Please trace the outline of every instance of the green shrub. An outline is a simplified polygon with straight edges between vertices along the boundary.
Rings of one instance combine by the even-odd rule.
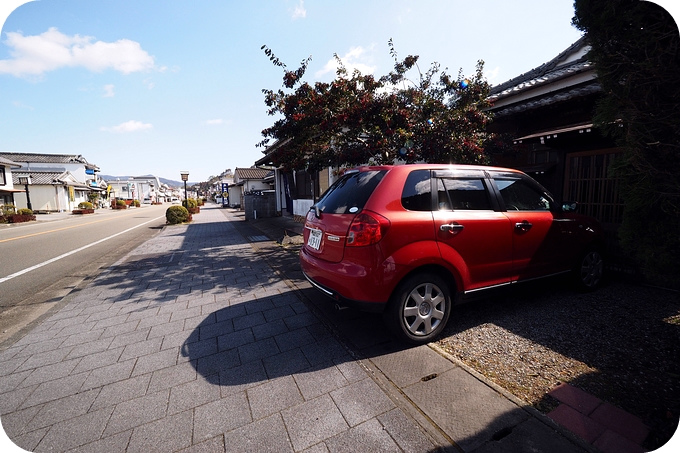
[[[183,201],[182,205],[186,208],[188,209],[195,208],[198,206],[197,200],[193,198],[189,198],[189,199]]]
[[[17,214],[22,215],[33,215],[33,211],[31,209],[25,208],[21,208],[17,210]]]
[[[117,200],[116,201],[116,205],[119,206],[127,206],[126,202],[124,201],[126,200],[119,199]]]
[[[80,202],[78,206],[79,209],[91,209],[93,208],[93,204],[90,202]]]
[[[16,209],[15,205],[11,204],[5,204],[1,206],[0,206],[2,214],[5,216],[11,215],[16,213]]]
[[[178,224],[186,222],[192,219],[187,209],[183,206],[170,206],[166,211],[166,224]]]
[[[140,201],[136,199],[133,202],[134,206],[136,207],[140,207]]]

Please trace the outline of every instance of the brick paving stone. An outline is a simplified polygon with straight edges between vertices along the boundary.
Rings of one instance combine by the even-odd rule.
[[[419,426],[406,416],[402,410],[396,408],[386,413],[381,415],[377,419],[404,452],[418,452],[433,451],[435,447],[433,443],[425,436],[420,432]]]
[[[168,406],[168,414],[174,414],[198,407],[221,398],[221,390],[218,382],[211,382],[199,376],[196,380],[173,386],[170,391],[170,396]]]
[[[560,383],[547,394],[579,411],[580,412],[587,415],[594,411],[602,402],[601,400],[580,389],[565,383]]]
[[[330,453],[339,452],[400,452],[402,451],[379,422],[373,418],[365,422],[324,441]]]
[[[116,404],[145,394],[152,374],[147,374],[141,376],[133,377],[123,380],[117,381],[102,387],[98,396],[93,404],[92,408],[96,409]]]
[[[265,338],[265,339],[242,345],[237,348],[241,362],[244,363],[251,361],[264,359],[263,358],[278,354],[280,352],[274,338]]]
[[[156,421],[134,428],[126,451],[130,453],[165,453],[182,449],[190,446],[192,441],[193,415],[192,411],[186,411],[181,413],[169,416]]]
[[[52,451],[65,451],[98,440],[103,432],[113,410],[113,406],[98,411],[90,412],[75,418],[66,420],[51,426],[40,442],[34,450],[35,452]]]
[[[349,428],[342,414],[328,394],[283,410],[281,413],[295,450],[299,451],[305,449],[345,431]]]
[[[286,331],[275,336],[275,339],[280,350],[283,351],[300,347],[306,345],[316,342],[314,338],[305,327],[291,331]]]
[[[177,364],[177,361],[179,352],[179,348],[172,348],[140,357],[139,357],[131,375],[135,376],[155,371],[164,368],[172,366]]]
[[[275,320],[269,321],[264,324],[258,325],[251,328],[252,332],[256,340],[260,340],[266,338],[273,337],[282,333],[288,332],[288,328],[282,319]]]
[[[284,376],[256,386],[249,388],[246,392],[252,415],[255,420],[266,417],[294,405],[303,402],[304,400],[292,376]]]
[[[165,416],[168,404],[170,390],[166,389],[155,393],[151,393],[138,398],[128,400],[116,405],[103,434],[105,436],[122,432],[161,418]]]
[[[570,406],[562,404],[548,414],[549,417],[568,429],[589,443],[592,443],[603,434],[606,428]]]
[[[71,375],[43,383],[39,385],[21,405],[21,408],[25,408],[76,394],[79,390],[87,377],[88,373],[81,373],[76,375]]]
[[[224,445],[228,447],[225,451],[237,451],[241,453],[259,453],[266,452],[279,453],[291,452],[293,451],[291,442],[280,414],[277,413],[266,418],[252,422],[237,429],[229,432],[224,435]]]
[[[617,433],[609,430],[607,430],[592,444],[603,453],[643,453],[645,450],[637,443],[633,442]]]
[[[194,428],[194,442],[200,442],[221,433],[224,433],[237,428],[251,422],[252,419],[247,399],[244,392],[240,392],[206,404],[195,409]]]
[[[387,397],[372,379],[368,378],[331,392],[330,394],[350,426],[355,426],[372,418],[389,411],[395,407],[393,402]]]
[[[593,420],[633,442],[639,445],[644,441],[649,433],[649,428],[637,417],[623,410],[608,403],[603,403],[594,410],[590,415]]]
[[[309,363],[300,349],[294,349],[267,357],[263,359],[263,363],[267,372],[267,375],[271,378],[282,376],[287,376],[310,367]]]
[[[90,390],[47,403],[41,406],[39,410],[26,426],[27,431],[43,428],[64,420],[70,419],[85,414],[98,394],[98,390]]]
[[[340,370],[331,364],[327,363],[326,364],[308,369],[297,373],[293,375],[299,389],[306,401],[317,397],[321,395],[343,387],[347,386],[349,383]]]
[[[234,368],[242,363],[239,359],[239,353],[235,348],[203,357],[198,358],[196,361],[197,365],[196,366],[198,373],[205,377],[215,375],[221,371],[227,369]],[[189,354],[187,358],[192,360],[191,345],[188,345]]]
[[[134,358],[92,370],[83,384],[80,391],[83,391],[104,386],[115,382],[124,380],[130,377],[136,361]]]

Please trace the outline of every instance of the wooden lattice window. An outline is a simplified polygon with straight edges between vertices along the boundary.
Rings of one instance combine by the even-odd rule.
[[[567,160],[565,180],[564,200],[575,201],[579,202],[579,212],[594,217],[604,224],[620,224],[623,216],[623,204],[620,197],[618,188],[620,181],[610,176],[609,169],[612,163],[620,154],[619,150],[610,149],[587,152],[577,153],[567,155]]]

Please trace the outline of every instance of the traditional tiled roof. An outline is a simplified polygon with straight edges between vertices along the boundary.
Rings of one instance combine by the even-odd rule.
[[[13,182],[15,185],[19,185],[19,177],[30,175],[32,185],[44,185],[61,184],[58,179],[64,172],[42,172],[32,171],[30,172],[13,172],[12,175]]]
[[[21,164],[18,163],[4,157],[0,156],[0,165],[2,165],[8,167],[21,167]]]
[[[565,75],[579,69],[589,67],[590,65],[585,56],[573,62],[567,67],[560,68],[568,58],[572,54],[582,47],[587,47],[586,38],[582,37],[557,56],[548,62],[542,65],[516,77],[498,85],[492,87],[490,91],[490,97],[495,98],[502,97],[505,93],[509,94],[514,91],[533,87],[538,83],[543,83]]]
[[[601,91],[600,85],[597,81],[592,63],[587,59],[588,46],[584,36],[550,61],[534,69],[492,88],[490,92],[489,100],[494,103],[504,100],[506,105],[500,105],[491,109],[496,117],[503,116],[537,108],[579,97],[587,96]],[[508,103],[513,97],[517,99],[515,103]]]
[[[75,181],[72,175],[68,172],[58,171],[60,172],[44,171],[21,171],[12,173],[13,185],[20,185],[19,181],[19,177],[30,175],[31,179],[31,185],[65,185],[72,186],[79,188],[89,189],[89,186],[81,182]]]
[[[0,152],[0,156],[15,162],[38,163],[59,163],[63,164],[72,163],[80,163],[92,168],[97,168],[96,165],[90,163],[81,155],[53,154],[24,153],[12,152]]]
[[[273,173],[273,170],[257,168],[236,168],[234,175],[234,180],[262,180],[266,178],[270,173]]]

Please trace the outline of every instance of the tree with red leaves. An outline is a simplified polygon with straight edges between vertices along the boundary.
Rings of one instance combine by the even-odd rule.
[[[303,61],[297,70],[291,72],[266,45],[261,48],[275,65],[284,69],[283,86],[286,90],[263,90],[269,114],[281,116],[272,126],[262,131],[264,139],[258,146],[267,147],[273,139],[277,145],[277,151],[273,156],[276,164],[290,170],[304,169],[313,172],[329,166],[336,167],[370,164],[389,164],[397,162],[461,163],[488,164],[487,146],[494,138],[485,129],[491,118],[487,111],[489,86],[483,76],[483,62],[479,61],[474,75],[464,78],[461,70],[456,78],[451,77],[434,62],[424,74],[418,68],[418,56],[408,56],[400,61],[390,39],[390,53],[395,62],[393,70],[380,78],[354,70],[351,75],[336,54],[338,66],[335,79],[329,83],[307,83],[303,78],[311,57]],[[412,73],[416,74],[415,81],[408,77]]]

